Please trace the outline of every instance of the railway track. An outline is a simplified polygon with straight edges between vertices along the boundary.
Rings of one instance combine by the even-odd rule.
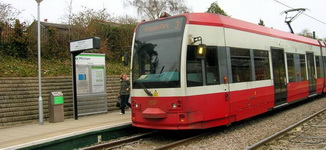
[[[185,143],[189,142],[198,138],[200,138],[208,134],[209,134],[209,132],[205,132],[205,133],[197,135],[196,135],[183,139],[173,142],[172,142],[168,144],[166,144],[154,149],[155,150],[163,150],[172,148],[180,146],[184,144]]]
[[[112,149],[120,147],[125,145],[128,144],[138,141],[142,139],[154,136],[157,134],[157,131],[153,131],[153,132],[144,133],[130,137],[121,139],[116,141],[109,142],[96,145],[95,145],[88,147],[82,149],[84,150],[97,150],[108,149]]]
[[[326,150],[326,107],[324,109],[311,115],[295,124],[276,133],[271,136],[264,139],[251,146],[246,148],[246,150],[267,149],[319,149]]]
[[[147,146],[145,147],[147,148],[141,147],[137,149],[144,149],[163,150],[172,148],[177,147],[183,144],[191,141],[209,134],[208,129],[207,132],[202,133],[202,132],[191,133],[185,134],[181,136],[179,135],[175,135],[177,136],[175,139],[171,140],[167,140],[168,138],[164,136],[169,136],[169,137],[174,134],[174,131],[167,131],[169,132],[163,131],[155,131],[147,133],[140,134],[135,136],[125,138],[115,141],[100,144],[84,148],[82,149],[85,150],[99,150],[120,149],[130,149],[130,147],[134,147],[132,143],[144,143],[142,144]],[[164,143],[160,140],[157,141],[157,139],[161,139],[163,135]]]

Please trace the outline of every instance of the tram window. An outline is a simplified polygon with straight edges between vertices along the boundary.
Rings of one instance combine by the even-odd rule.
[[[233,83],[251,81],[252,79],[251,62],[250,55],[250,51],[249,49],[231,48],[230,50],[231,56],[232,74]]]
[[[301,76],[301,81],[306,81],[307,80],[306,67],[305,55],[301,55],[299,56],[300,58],[300,65],[301,73],[300,78]]]
[[[207,85],[212,85],[219,84],[219,67],[218,62],[217,47],[207,47],[206,50],[206,73]]]
[[[188,87],[201,86],[203,85],[202,74],[202,72],[201,59],[196,58],[196,54],[197,46],[188,46],[187,55],[187,62],[186,66],[187,72],[187,85]]]
[[[270,75],[270,71],[269,58],[268,51],[258,50],[254,50],[254,59],[255,71],[255,75],[256,79],[254,80],[262,80],[271,79]]]
[[[296,82],[296,74],[294,60],[294,55],[289,53],[287,53],[287,62],[288,68],[289,82]]]
[[[317,76],[317,78],[322,78],[322,74],[320,61],[321,63],[322,61],[321,56],[315,56],[316,62]]]

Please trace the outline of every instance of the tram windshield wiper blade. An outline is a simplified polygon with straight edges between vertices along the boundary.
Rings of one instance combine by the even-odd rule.
[[[138,82],[144,91],[148,96],[153,96],[153,94],[146,88],[142,82]]]

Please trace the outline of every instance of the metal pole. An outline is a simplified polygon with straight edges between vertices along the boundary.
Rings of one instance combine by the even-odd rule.
[[[39,95],[39,100],[38,98],[39,106],[39,125],[43,125],[43,102],[42,95],[41,76],[41,45],[40,28],[40,2],[43,0],[39,0],[37,1],[38,5],[38,73]]]
[[[77,86],[76,71],[76,65],[75,67],[76,61],[76,56],[81,52],[76,52],[78,53],[73,53],[71,54],[72,64],[72,68],[73,84],[73,101],[74,119],[77,120],[78,120],[78,108],[77,93]]]

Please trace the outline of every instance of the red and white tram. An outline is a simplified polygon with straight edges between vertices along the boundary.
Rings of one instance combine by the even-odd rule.
[[[177,16],[167,17],[152,21],[140,23],[135,29],[132,52],[131,90],[132,112],[132,118],[133,126],[144,128],[176,130],[201,129],[224,125],[260,114],[282,106],[314,96],[325,92],[326,62],[326,44],[316,40],[257,25],[220,15],[205,13],[188,13]]]

